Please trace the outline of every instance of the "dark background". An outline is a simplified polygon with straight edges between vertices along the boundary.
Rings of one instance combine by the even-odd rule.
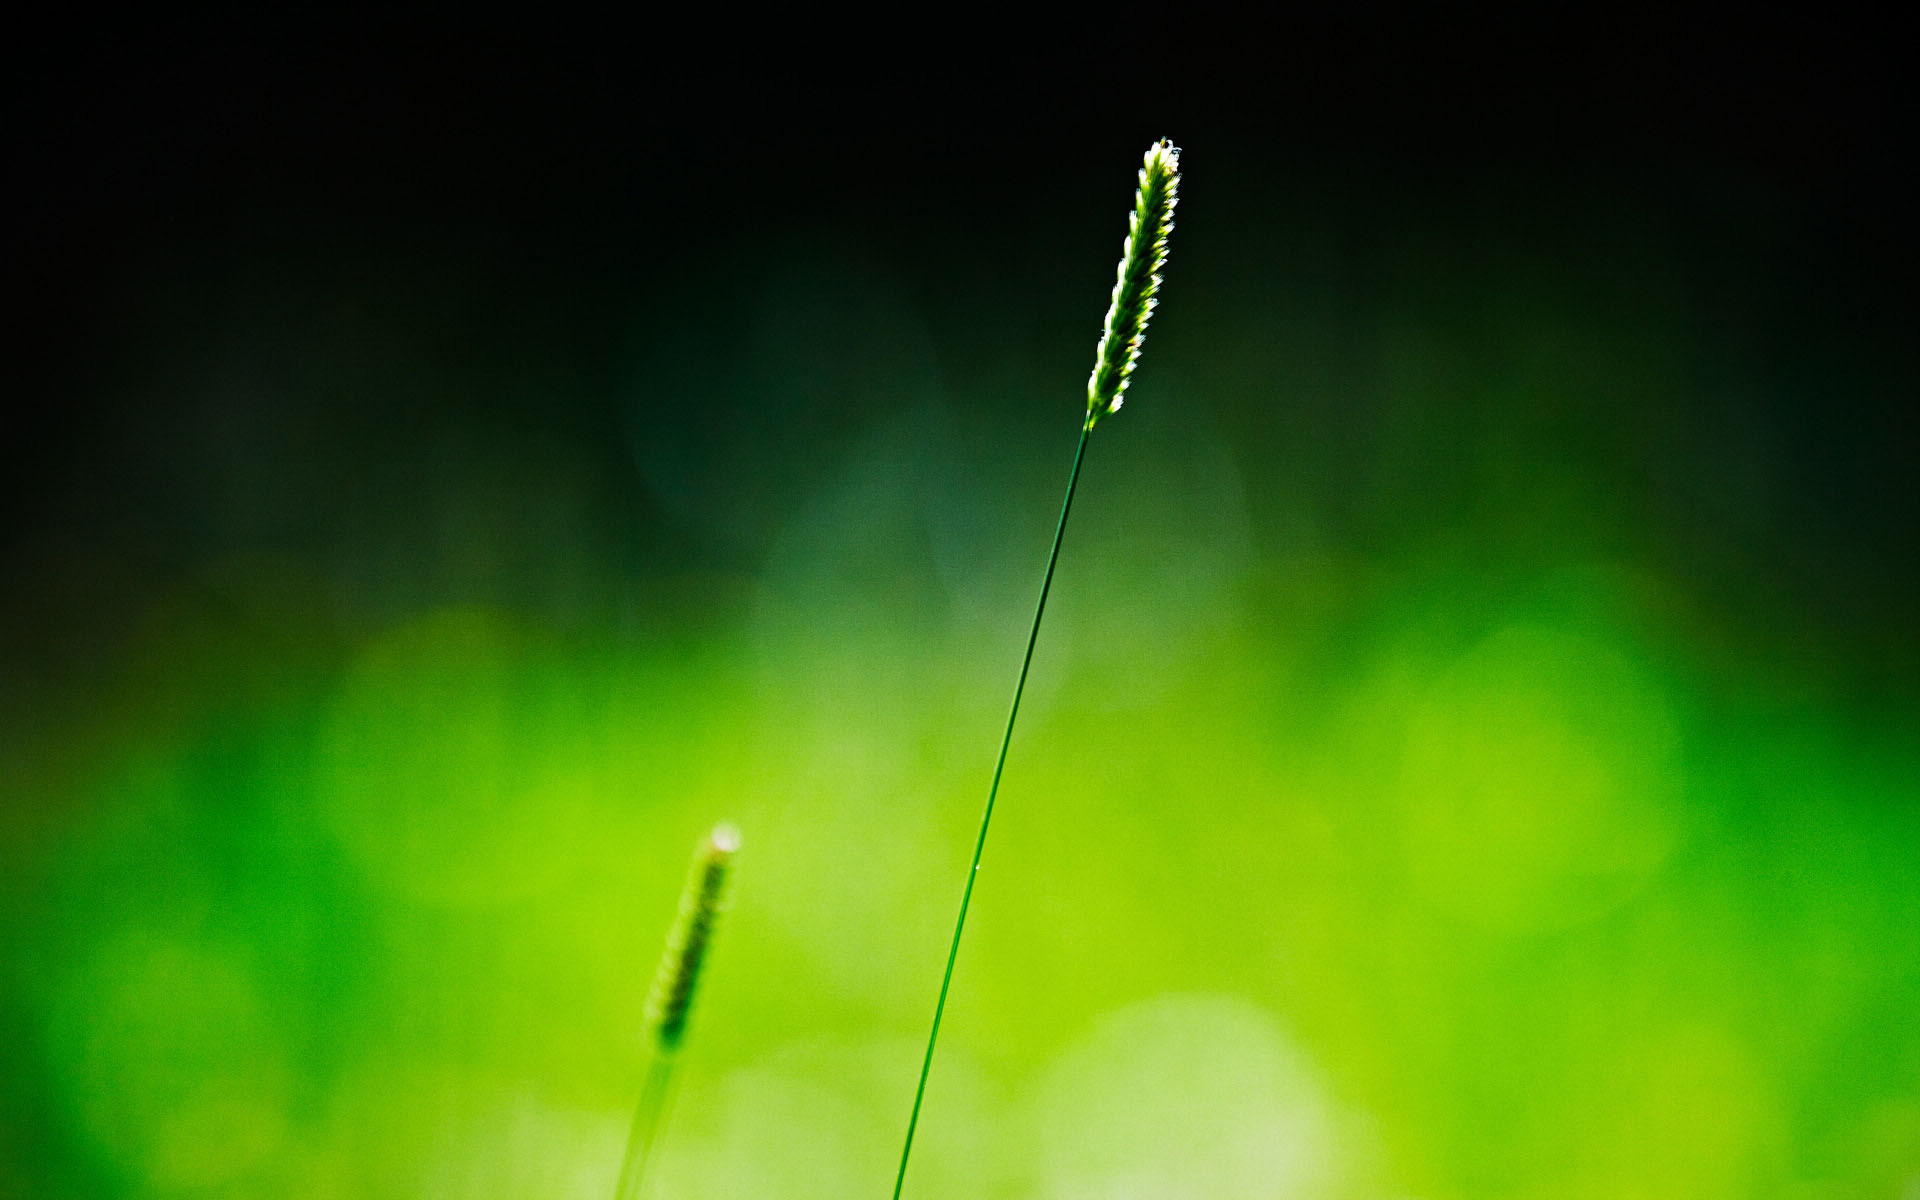
[[[945,371],[966,373],[968,346],[1085,289],[1114,239],[1099,222],[1140,143],[1163,134],[1190,148],[1192,248],[1230,267],[1205,302],[1224,307],[1309,290],[1336,321],[1390,304],[1425,252],[1456,268],[1571,274],[1579,302],[1621,309],[1656,271],[1697,389],[1670,422],[1697,439],[1657,463],[1658,525],[1683,543],[1693,523],[1739,520],[1751,561],[1696,565],[1804,592],[1826,619],[1894,634],[1913,592],[1912,292],[1911,92],[1887,29],[1763,8],[1737,17],[1574,12],[1482,23],[1362,7],[1342,16],[1278,14],[1265,30],[1133,10],[1065,35],[983,18],[919,37],[865,27],[685,20],[628,35],[430,28],[403,20],[245,31],[221,23],[20,39],[10,56],[6,247],[13,399],[4,473],[10,640],[39,643],[74,616],[90,625],[126,598],[120,580],[71,585],[107,593],[45,601],[43,556],[86,546],[144,580],[241,540],[319,551],[339,535],[339,498],[419,447],[450,390],[506,428],[535,428],[603,455],[608,502],[638,526],[621,535],[651,554],[700,555],[633,499],[606,409],[639,323],[698,311],[769,246],[802,231],[857,231],[932,313]],[[273,295],[317,299],[363,364],[401,347],[420,376],[399,389],[343,378],[238,413],[180,395],[181,379],[243,309],[271,341]],[[182,482],[208,438],[299,478],[268,489],[246,517],[197,511]],[[1720,426],[1736,425],[1769,475],[1755,512],[1705,513],[1699,471]],[[1418,515],[1347,514],[1341,536],[1366,540]],[[1301,417],[1348,433],[1372,417],[1333,403]],[[1072,332],[1028,323],[1016,335],[1084,358]],[[576,380],[560,394],[523,385],[542,371]],[[1628,424],[1646,401],[1619,396]],[[1750,379],[1715,378],[1734,359]]]

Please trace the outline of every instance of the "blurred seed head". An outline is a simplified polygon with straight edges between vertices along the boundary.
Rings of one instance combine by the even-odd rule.
[[[646,1020],[661,1050],[674,1051],[683,1039],[698,978],[725,902],[732,858],[741,845],[739,831],[731,825],[721,824],[703,839],[695,854],[680,901],[679,912],[671,930],[646,1003]]]

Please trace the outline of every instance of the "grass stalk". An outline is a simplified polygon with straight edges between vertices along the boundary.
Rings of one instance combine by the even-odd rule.
[[[656,1048],[651,1057],[639,1100],[634,1113],[615,1194],[617,1200],[639,1200],[655,1137],[665,1113],[678,1052]]]
[[[912,1105],[893,1191],[893,1200],[900,1200],[963,932],[1015,726],[1090,435],[1101,418],[1120,410],[1124,393],[1137,366],[1147,325],[1157,305],[1179,184],[1179,150],[1163,140],[1147,150],[1139,174],[1134,207],[1105,324],[1088,385],[1088,407],[1065,490],[1022,661],[962,895]]]

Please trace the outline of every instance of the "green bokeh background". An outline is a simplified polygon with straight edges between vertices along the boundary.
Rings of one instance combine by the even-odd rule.
[[[915,1198],[1907,1197],[1920,1183],[1920,623],[1915,620],[1912,312],[1884,211],[1853,206],[1875,167],[1804,141],[1691,143],[1706,117],[1629,156],[1606,136],[1614,109],[1559,99],[1586,122],[1536,158],[1528,124],[1482,145],[1443,131],[1465,100],[1407,130],[1366,110],[1312,136],[1273,133],[1261,108],[1170,107],[1153,126],[1075,109],[1005,135],[1031,95],[940,111],[917,139],[880,120],[885,90],[803,95],[819,135],[662,114],[682,79],[634,83],[588,50],[386,62],[358,107],[217,57],[45,77],[44,96],[106,77],[132,81],[34,143],[55,177],[29,265],[51,282],[24,382],[41,400],[12,454],[0,735],[0,1195],[162,1197],[607,1197],[646,1059],[640,1006],[694,843],[719,819],[743,829],[736,893],[699,999],[652,1195],[694,1198],[884,1196],[1064,474],[1138,153],[1163,131],[1186,145],[1187,187],[1165,300],[1127,409],[1094,437],[989,842],[908,1185]],[[1705,95],[1667,83],[1660,121]]]

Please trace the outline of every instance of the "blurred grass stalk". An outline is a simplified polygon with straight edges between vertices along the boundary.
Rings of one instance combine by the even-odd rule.
[[[1064,495],[1010,710],[966,879],[902,1149],[893,1196],[900,1197],[964,927],[1001,778],[1090,434],[1103,416],[1118,412],[1139,359],[1147,326],[1156,307],[1178,195],[1180,150],[1164,139],[1149,147],[1139,171],[1135,202],[1094,367],[1088,382],[1086,415]]]
[[[674,1071],[684,1036],[699,975],[723,908],[732,859],[741,844],[737,829],[721,824],[703,839],[695,854],[672,927],[646,1003],[646,1020],[653,1044],[650,1062],[634,1115],[615,1194],[617,1200],[638,1200],[642,1193],[646,1165],[666,1111]]]

